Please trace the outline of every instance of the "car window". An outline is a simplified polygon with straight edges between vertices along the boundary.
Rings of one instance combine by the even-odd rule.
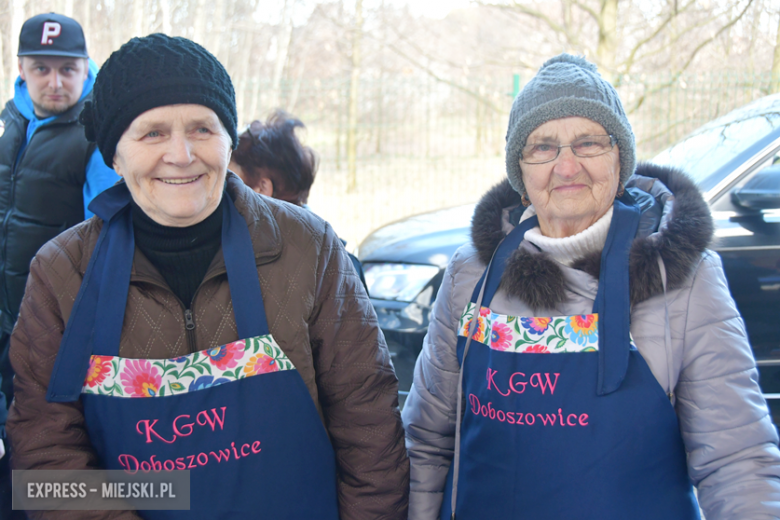
[[[712,177],[719,168],[775,129],[780,128],[780,96],[768,96],[737,110],[702,127],[681,141],[666,150],[654,158],[653,163],[674,166],[683,170],[690,175],[702,190],[706,191],[715,186],[722,179]],[[729,172],[720,172],[723,176]]]

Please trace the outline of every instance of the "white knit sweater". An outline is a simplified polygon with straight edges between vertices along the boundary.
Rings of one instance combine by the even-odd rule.
[[[580,233],[564,238],[553,238],[544,236],[538,226],[526,232],[525,239],[542,249],[558,262],[569,267],[576,260],[591,252],[602,250],[605,244],[613,213],[611,206],[606,214],[592,225]],[[520,223],[536,214],[535,208],[531,205],[523,213]]]

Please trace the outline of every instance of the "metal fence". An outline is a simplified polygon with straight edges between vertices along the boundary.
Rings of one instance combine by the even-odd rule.
[[[500,80],[485,79],[471,85],[453,85],[431,78],[401,77],[362,79],[359,90],[355,179],[357,187],[348,194],[347,134],[348,130],[349,79],[326,82],[281,84],[276,90],[260,82],[237,85],[240,116],[245,123],[274,106],[282,106],[305,122],[307,129],[304,140],[318,152],[321,162],[309,202],[313,210],[331,223],[338,234],[353,248],[369,233],[380,226],[413,214],[475,202],[492,185],[505,177],[503,148],[508,116],[514,94],[522,87],[524,77],[509,76]],[[681,75],[670,74],[625,76],[617,79],[616,84],[637,138],[639,158],[648,159],[703,124],[770,92],[771,78],[769,74],[710,73]]]

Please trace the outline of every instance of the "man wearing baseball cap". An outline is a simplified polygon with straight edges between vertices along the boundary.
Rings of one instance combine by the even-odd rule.
[[[62,15],[51,13],[34,16],[25,22],[20,32],[18,53],[19,75],[16,81],[14,98],[7,103],[0,117],[0,388],[7,398],[7,404],[0,393],[0,439],[4,438],[6,405],[10,403],[13,393],[11,364],[8,358],[8,340],[17,316],[32,258],[42,245],[66,229],[92,216],[86,208],[92,198],[120,178],[105,165],[94,143],[88,142],[78,121],[84,102],[90,97],[98,67],[88,56],[85,38],[79,22]],[[9,456],[0,460],[0,518],[13,518],[11,508]],[[4,449],[1,439],[0,452]]]

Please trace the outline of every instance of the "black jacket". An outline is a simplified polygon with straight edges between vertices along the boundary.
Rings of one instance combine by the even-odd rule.
[[[40,247],[63,231],[84,220],[83,186],[86,180],[86,166],[96,146],[85,139],[83,128],[77,123],[84,99],[53,121],[37,130],[17,161],[17,156],[25,137],[28,123],[11,100],[0,115],[5,127],[0,139],[0,314],[0,329],[11,333],[24,292],[31,260]]]

